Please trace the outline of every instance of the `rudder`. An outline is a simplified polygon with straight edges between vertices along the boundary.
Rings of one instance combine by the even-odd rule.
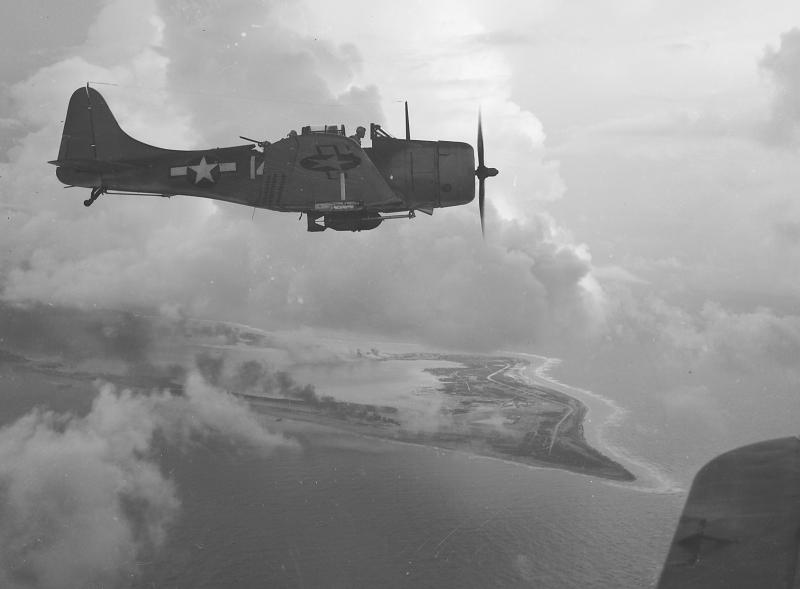
[[[87,85],[76,90],[71,97],[68,107],[57,161],[62,166],[71,161],[87,162],[92,160],[104,162],[108,162],[153,156],[161,150],[134,139],[122,130],[101,94]]]

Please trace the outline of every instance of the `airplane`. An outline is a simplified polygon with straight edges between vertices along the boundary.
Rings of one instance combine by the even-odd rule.
[[[432,215],[434,209],[469,204],[475,197],[474,177],[478,177],[481,229],[484,233],[485,179],[497,175],[499,170],[485,166],[482,125],[479,112],[477,147],[479,165],[475,168],[474,151],[469,144],[450,141],[411,140],[407,102],[405,107],[406,139],[394,138],[377,124],[370,124],[371,147],[360,147],[360,139],[367,129],[360,128],[356,136],[348,137],[343,125],[306,126],[273,143],[242,137],[251,144],[186,151],[157,148],[132,138],[122,130],[101,94],[87,84],[71,94],[57,159],[49,162],[57,166],[56,177],[69,187],[91,188],[90,196],[83,204],[89,207],[103,194],[127,194],[169,197],[180,194],[219,200],[256,208],[305,214],[309,232],[372,230],[388,219],[414,218],[417,211]]]
[[[774,588],[800,589],[800,447],[800,438],[795,436],[765,441],[738,448],[718,456],[701,468],[693,482],[656,589]]]

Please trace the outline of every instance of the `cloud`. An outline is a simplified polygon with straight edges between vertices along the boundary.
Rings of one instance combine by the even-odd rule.
[[[58,587],[114,584],[134,573],[137,557],[160,546],[180,509],[179,488],[158,468],[157,453],[159,436],[175,446],[186,447],[199,437],[217,436],[265,452],[294,445],[290,440],[267,431],[243,403],[207,385],[197,373],[189,376],[183,397],[158,392],[148,395],[116,390],[112,385],[102,385],[89,413],[82,417],[36,409],[0,431],[0,579],[4,587]]]
[[[607,134],[625,139],[647,138],[653,140],[675,138],[692,139],[729,138],[733,136],[745,136],[745,123],[732,117],[727,117],[723,114],[707,110],[674,109],[641,116],[608,120],[585,129],[587,133]]]
[[[290,372],[276,369],[268,363],[261,360],[234,361],[228,354],[203,352],[195,355],[195,362],[202,377],[217,388],[243,394],[301,400],[309,405],[320,407],[322,411],[362,416],[370,412],[381,413],[378,407],[389,406],[393,408],[389,415],[392,420],[401,425],[404,430],[416,433],[437,431],[453,427],[454,423],[450,412],[444,410],[446,397],[432,386],[410,387],[410,374],[404,375],[402,388],[384,387],[379,383],[383,370],[374,359],[340,357],[335,363],[310,361],[306,357],[298,368],[303,381],[310,380],[319,383],[323,391],[329,383],[346,379],[355,386],[346,386],[330,394],[319,394],[313,384],[300,384]],[[374,382],[367,390],[357,385],[365,382]]]
[[[774,231],[778,239],[787,245],[794,246],[800,245],[800,221],[785,220],[775,222],[774,227]]]
[[[723,154],[728,157],[734,149],[746,149],[751,143],[758,127],[755,109],[731,108],[722,108],[715,104],[711,106],[703,105],[659,107],[640,114],[628,114],[565,130],[560,140],[551,150],[551,154],[568,159],[572,156],[595,157],[600,154],[659,163],[674,161],[689,155],[691,161]]]
[[[792,314],[780,314],[766,307],[760,307],[750,311],[734,311],[717,302],[707,301],[695,310],[688,305],[679,306],[651,293],[632,292],[635,285],[617,283],[614,287],[608,286],[608,296],[615,301],[615,308],[609,310],[607,319],[610,335],[616,343],[626,349],[631,346],[646,348],[657,360],[652,368],[683,372],[703,370],[761,377],[770,372],[800,383],[800,372],[796,361],[800,354],[800,316]]]
[[[507,342],[529,342],[557,328],[584,328],[591,312],[583,299],[592,296],[580,282],[592,269],[587,253],[565,239],[549,219],[541,217],[530,223],[512,223],[491,229],[486,243],[481,240],[476,221],[468,212],[429,222],[432,228],[396,224],[356,242],[341,245],[338,249],[313,252],[314,244],[305,242],[303,249],[316,259],[296,272],[290,284],[290,301],[285,310],[316,325],[365,331],[378,330],[448,346],[489,349]],[[386,252],[376,256],[374,247]]]
[[[609,265],[607,266],[595,266],[593,269],[593,275],[602,282],[606,281],[627,283],[632,284],[647,284],[648,281],[638,276],[624,267],[616,265]]]
[[[360,53],[350,42],[334,43],[316,32],[305,32],[287,27],[282,21],[279,4],[270,2],[254,3],[241,0],[223,3],[185,0],[181,2],[160,2],[158,13],[163,24],[163,40],[160,50],[170,59],[165,72],[168,87],[176,93],[171,99],[184,106],[202,129],[203,139],[209,142],[231,141],[239,134],[281,137],[303,121],[316,122],[332,115],[352,128],[358,119],[382,120],[377,89],[371,85],[359,86],[353,82],[361,61]]]
[[[794,28],[781,35],[781,40],[779,48],[767,47],[759,64],[762,70],[768,74],[774,85],[774,94],[770,116],[763,130],[763,139],[769,143],[780,146],[796,145],[800,120],[800,29]]]
[[[800,316],[792,315],[781,316],[766,308],[760,308],[751,312],[735,313],[728,310],[716,303],[706,303],[701,312],[704,346],[727,368],[738,370],[761,370],[766,363],[791,370],[797,370],[797,360],[800,356]]]
[[[267,137],[283,136],[290,127],[334,117],[349,125],[383,119],[377,86],[364,79],[368,68],[360,50],[349,39],[328,38],[290,18],[282,4],[188,2],[161,4],[137,17],[112,40],[102,32],[127,14],[124,3],[109,2],[93,24],[86,45],[13,87],[11,94],[29,132],[12,153],[12,161],[0,171],[2,201],[7,208],[6,230],[0,233],[0,296],[7,301],[110,308],[177,308],[190,315],[249,322],[268,328],[328,327],[394,335],[443,345],[487,350],[497,346],[522,345],[567,333],[580,336],[598,322],[602,298],[591,278],[591,256],[538,205],[563,193],[557,163],[542,160],[543,129],[537,118],[508,99],[510,85],[499,52],[463,56],[463,32],[453,28],[439,47],[431,47],[431,60],[408,74],[418,89],[430,85],[440,100],[420,113],[419,124],[433,133],[474,132],[475,101],[465,99],[476,86],[492,96],[483,104],[488,150],[502,146],[496,157],[510,164],[489,188],[488,241],[481,242],[475,207],[437,211],[433,218],[388,222],[372,233],[308,235],[291,216],[259,211],[253,221],[246,208],[189,198],[104,197],[86,210],[77,189],[63,190],[42,162],[55,152],[68,95],[85,79],[113,81],[120,86],[99,86],[125,130],[145,142],[179,148],[231,143],[239,133]],[[114,50],[100,59],[103,42]],[[466,87],[446,81],[473,80]],[[386,43],[397,43],[388,31]]]
[[[0,347],[35,357],[58,357],[65,361],[80,362],[91,358],[117,360],[132,365],[147,363],[155,336],[150,320],[130,312],[119,312],[95,310],[91,311],[38,304],[13,305],[0,302]]]

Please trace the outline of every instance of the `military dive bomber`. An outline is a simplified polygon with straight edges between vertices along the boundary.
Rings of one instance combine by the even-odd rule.
[[[309,231],[358,231],[374,229],[387,219],[414,218],[417,211],[432,215],[434,209],[469,204],[475,197],[475,176],[479,185],[479,209],[482,232],[484,227],[485,178],[497,175],[497,169],[485,167],[481,114],[478,118],[477,167],[472,146],[463,142],[411,140],[407,104],[405,139],[394,138],[377,124],[370,124],[371,147],[361,147],[360,139],[366,130],[348,138],[343,125],[306,126],[275,142],[258,141],[238,146],[186,151],[157,148],[132,138],[121,129],[102,95],[88,85],[75,90],[69,103],[57,160],[48,162],[57,166],[56,175],[66,186],[91,188],[91,195],[83,204],[88,207],[104,194],[125,194],[162,196],[189,195],[275,211],[305,214]]]

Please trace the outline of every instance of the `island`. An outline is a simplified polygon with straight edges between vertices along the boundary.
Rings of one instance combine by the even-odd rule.
[[[88,411],[95,389],[91,383],[103,380],[144,395],[159,390],[182,395],[188,373],[195,372],[222,394],[236,395],[262,416],[265,424],[292,435],[292,424],[315,423],[360,435],[470,453],[540,467],[550,467],[618,481],[634,481],[633,473],[586,442],[583,423],[589,409],[578,399],[524,377],[530,360],[511,354],[490,355],[428,351],[411,345],[383,352],[373,347],[365,352],[339,340],[274,333],[239,324],[193,319],[174,320],[138,314],[105,311],[101,314],[70,311],[67,331],[48,333],[61,323],[48,319],[48,309],[38,309],[19,318],[21,310],[10,316],[26,329],[5,330],[17,338],[7,337],[0,348],[0,376],[5,374],[9,384],[5,401],[9,420],[37,403],[79,412]],[[330,370],[341,370],[358,375],[337,390],[342,394],[330,394]],[[379,380],[368,380],[377,373],[396,370],[398,365],[408,368],[386,388]],[[368,389],[357,397],[347,395],[364,373]],[[31,377],[27,391],[57,390],[48,396],[25,392],[18,383],[26,382]],[[14,400],[8,391],[20,389]]]
[[[291,419],[344,427],[361,434],[405,442],[456,450],[538,466],[558,468],[593,476],[628,482],[636,480],[632,473],[588,444],[584,437],[583,422],[588,409],[581,401],[556,390],[528,382],[521,376],[528,364],[527,360],[509,356],[490,356],[444,353],[374,354],[371,361],[443,361],[454,366],[423,369],[436,376],[446,400],[439,409],[435,422],[423,428],[407,423],[398,407],[339,401],[331,397],[310,394],[275,397],[264,395],[241,394],[256,410],[279,419]]]

